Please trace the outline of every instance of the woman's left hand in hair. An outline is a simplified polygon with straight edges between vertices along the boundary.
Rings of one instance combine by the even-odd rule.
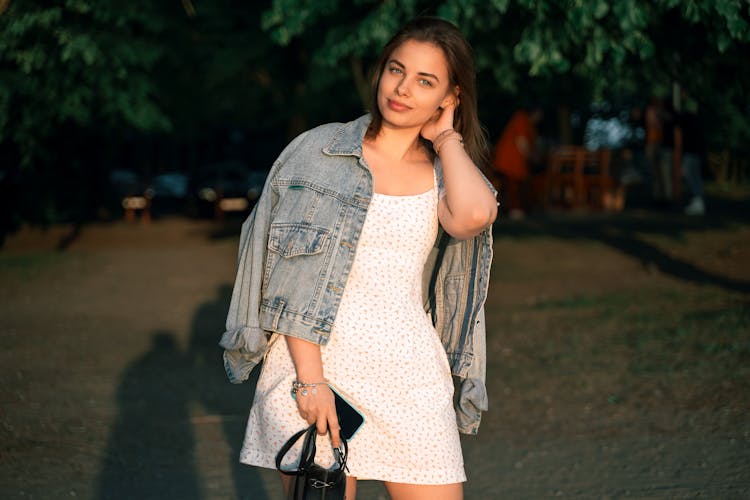
[[[458,99],[457,97],[450,100],[450,102],[444,107],[438,108],[430,119],[422,126],[420,133],[423,138],[432,142],[441,132],[449,129],[453,129],[454,123],[454,114]]]

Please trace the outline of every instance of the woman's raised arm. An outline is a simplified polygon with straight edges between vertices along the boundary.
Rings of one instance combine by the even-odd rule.
[[[439,117],[425,125],[422,131],[422,136],[433,142],[433,146],[441,161],[446,195],[439,201],[438,214],[442,226],[451,235],[460,239],[466,239],[475,236],[494,221],[497,215],[497,202],[494,194],[481,172],[466,152],[461,142],[461,136],[452,129],[453,116],[455,101],[443,108]]]

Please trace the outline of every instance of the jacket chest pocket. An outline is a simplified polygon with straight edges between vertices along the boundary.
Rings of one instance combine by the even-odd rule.
[[[330,239],[330,231],[324,227],[295,223],[272,223],[269,230],[268,247],[269,251],[273,252],[285,258],[289,258],[307,255],[315,255],[324,251],[327,246]]]

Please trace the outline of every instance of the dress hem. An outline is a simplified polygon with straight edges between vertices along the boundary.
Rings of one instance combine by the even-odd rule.
[[[462,483],[467,481],[465,473],[462,467],[461,473],[454,476],[454,480],[445,480],[446,475],[442,475],[442,480],[413,480],[414,471],[396,468],[388,468],[384,474],[379,474],[369,477],[364,475],[360,476],[352,472],[347,472],[347,476],[356,477],[358,481],[376,481],[420,485],[438,485]],[[238,461],[245,465],[270,469],[278,470],[274,464],[270,465],[266,462],[260,460],[256,461],[249,459],[242,458]],[[429,471],[430,475],[435,471]]]

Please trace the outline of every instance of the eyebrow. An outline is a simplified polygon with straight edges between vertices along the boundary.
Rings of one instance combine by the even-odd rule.
[[[439,78],[435,75],[430,73],[424,72],[418,72],[417,74],[421,76],[423,76],[435,79],[438,83],[440,82]],[[395,63],[403,68],[405,68],[405,65],[396,59],[391,59],[387,62],[391,63]]]

